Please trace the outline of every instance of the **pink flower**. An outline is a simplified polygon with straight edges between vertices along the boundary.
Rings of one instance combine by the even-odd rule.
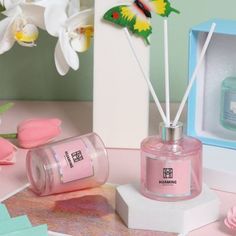
[[[14,164],[15,162],[15,154],[17,150],[10,142],[5,139],[1,138],[0,139],[0,165],[5,165]]]
[[[25,148],[32,148],[49,142],[54,138],[58,136],[61,132],[60,126],[62,122],[58,119],[29,119],[31,120],[26,120],[19,124],[17,129],[18,133],[17,135],[19,146]]]
[[[225,224],[229,229],[236,230],[236,206],[233,207],[228,211],[226,219],[224,221]]]

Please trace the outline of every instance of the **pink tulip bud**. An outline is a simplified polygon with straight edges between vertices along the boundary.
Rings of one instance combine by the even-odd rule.
[[[32,148],[49,142],[56,137],[61,134],[60,124],[61,126],[61,121],[58,119],[32,119],[30,120],[26,120],[19,124],[17,129],[18,133],[17,135],[19,146],[25,148]]]
[[[224,221],[225,224],[229,229],[234,230],[236,231],[236,206],[234,207],[233,207],[228,211],[226,219]]]
[[[15,154],[17,150],[10,142],[5,139],[1,138],[0,139],[0,165],[5,165],[14,164],[15,162]]]

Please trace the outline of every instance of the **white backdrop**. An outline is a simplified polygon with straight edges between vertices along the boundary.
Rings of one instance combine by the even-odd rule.
[[[121,4],[121,1],[115,0],[95,0],[95,27],[94,50],[94,95],[93,99],[94,103],[93,116],[93,130],[101,136],[107,147],[126,148],[138,148],[140,145],[140,141],[148,135],[148,109],[149,99],[148,88],[130,48],[123,29],[102,20],[104,13],[109,9],[117,5]],[[133,41],[139,57],[145,70],[147,75],[149,75],[149,47],[145,45],[144,41],[140,38],[132,36]]]

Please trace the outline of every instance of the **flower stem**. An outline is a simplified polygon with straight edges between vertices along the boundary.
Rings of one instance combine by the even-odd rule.
[[[8,134],[0,134],[0,137],[7,139],[16,139],[17,137],[17,133],[10,133]]]

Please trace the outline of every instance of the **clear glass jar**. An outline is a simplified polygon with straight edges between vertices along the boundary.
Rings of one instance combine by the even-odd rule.
[[[236,77],[228,77],[222,82],[221,93],[221,112],[220,119],[222,126],[230,130],[236,130]]]
[[[65,192],[82,189],[95,187],[104,184],[108,177],[109,169],[107,153],[104,145],[100,137],[96,133],[91,133],[86,135],[71,138],[36,148],[29,151],[27,155],[26,162],[27,175],[33,191],[37,194],[42,196],[52,194]]]
[[[160,130],[161,136],[155,136],[146,138],[141,144],[141,193],[145,196],[152,199],[162,201],[177,201],[191,199],[200,194],[202,190],[202,143],[195,138],[183,136],[183,125],[181,122],[174,127],[167,127],[162,123],[160,126]]]

